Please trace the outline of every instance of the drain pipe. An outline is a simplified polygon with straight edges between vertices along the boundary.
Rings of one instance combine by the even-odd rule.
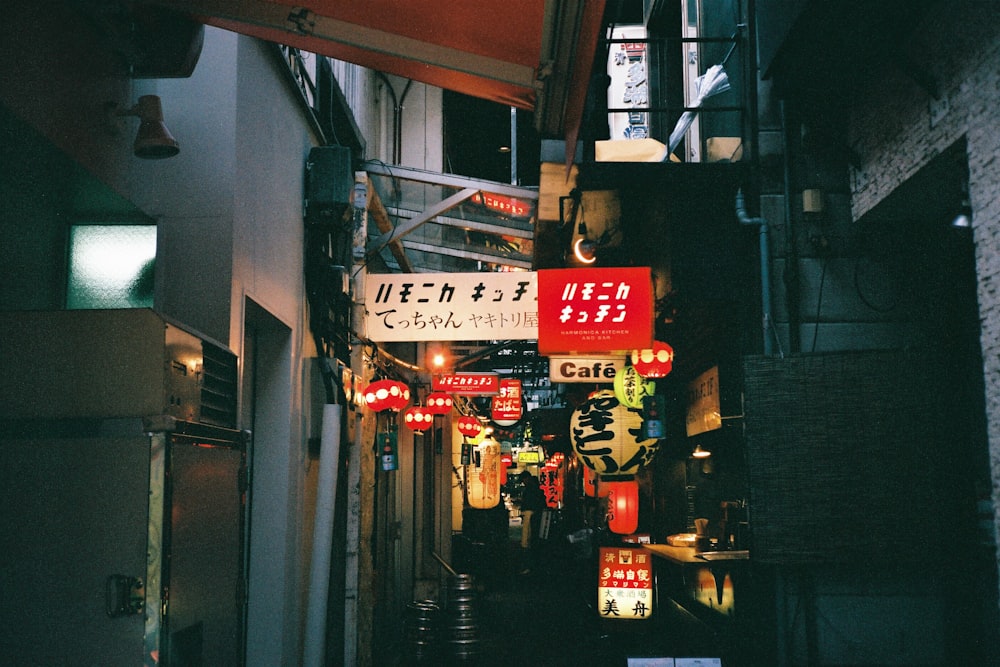
[[[303,661],[304,667],[322,667],[325,663],[327,617],[335,509],[336,487],[339,468],[341,424],[341,404],[331,403],[323,406],[320,452],[314,525]]]
[[[781,99],[779,104],[783,161],[784,213],[785,237],[785,260],[784,275],[786,306],[788,313],[788,328],[789,352],[794,354],[801,351],[800,312],[800,276],[795,225],[793,219],[791,199],[791,165],[788,117],[785,100]]]
[[[770,280],[770,257],[768,227],[767,221],[762,217],[750,217],[746,211],[744,195],[741,188],[736,192],[735,207],[737,218],[741,225],[758,225],[759,233],[760,263],[761,286],[763,351],[766,356],[772,356],[773,350],[771,327],[771,316],[772,310]]]
[[[402,125],[402,111],[404,107],[404,102],[407,95],[412,84],[412,79],[408,79],[401,95],[397,97],[390,81],[384,73],[378,71],[377,74],[383,81],[392,99],[393,109],[392,148],[392,164],[399,165],[401,161]]]

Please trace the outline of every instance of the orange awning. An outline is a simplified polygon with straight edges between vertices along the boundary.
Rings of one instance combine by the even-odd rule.
[[[495,0],[472,3],[452,3],[430,0],[303,0],[294,5],[268,0],[163,0],[155,3],[189,13],[203,23],[312,52],[461,93],[536,112],[536,123],[543,136],[572,138],[575,144],[594,52],[600,31],[605,0]]]

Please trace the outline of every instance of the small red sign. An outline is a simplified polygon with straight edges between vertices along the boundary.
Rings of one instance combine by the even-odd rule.
[[[543,356],[571,353],[605,352],[651,347],[653,340],[653,303],[651,271],[649,267],[599,268],[541,270],[537,272],[538,292],[538,352]]]
[[[502,426],[510,426],[522,418],[522,390],[521,381],[517,379],[505,378],[499,381],[499,393],[492,398],[491,417],[494,422]]]
[[[432,391],[440,391],[460,395],[495,395],[499,393],[500,385],[498,373],[454,373],[456,374],[434,376],[432,380]]]
[[[473,195],[472,200],[474,203],[482,205],[497,212],[514,217],[529,218],[532,213],[532,204],[528,202],[523,202],[515,198],[486,192],[479,192]]]

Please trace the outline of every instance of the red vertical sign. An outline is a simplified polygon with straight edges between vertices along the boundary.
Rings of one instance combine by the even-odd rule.
[[[501,426],[511,426],[521,419],[523,411],[522,402],[522,390],[521,381],[517,379],[505,378],[499,380],[499,387],[498,394],[492,398],[491,407],[491,420]]]

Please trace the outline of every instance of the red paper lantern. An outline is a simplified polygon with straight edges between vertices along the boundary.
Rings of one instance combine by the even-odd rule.
[[[505,485],[508,480],[508,474],[507,469],[513,465],[513,459],[511,453],[501,453],[501,486]]]
[[[663,378],[671,372],[674,358],[674,352],[671,346],[661,341],[654,341],[652,348],[632,350],[631,363],[640,376],[647,378]]]
[[[639,502],[638,483],[634,479],[623,481],[619,480],[607,482],[609,489],[607,504],[607,518],[609,530],[617,534],[631,534],[635,532],[638,526],[638,508]]]
[[[426,400],[426,408],[429,413],[433,415],[444,414],[449,414],[454,404],[454,399],[450,394],[443,392],[434,392],[427,395]]]
[[[479,420],[474,416],[465,415],[459,418],[457,424],[457,428],[462,435],[470,437],[476,437],[483,429],[483,427]]]
[[[393,386],[390,390],[390,409],[394,411],[400,411],[409,404],[411,393],[408,385],[399,381],[391,381]]]
[[[412,406],[403,412],[403,424],[414,431],[421,432],[425,431],[431,427],[433,423],[433,415],[425,407],[417,406]]]
[[[599,475],[589,467],[585,465],[583,467],[584,472],[583,477],[584,492],[587,497],[607,497],[608,493],[608,484],[601,481]]]
[[[384,379],[370,383],[364,393],[365,402],[370,409],[377,412],[387,410],[399,411],[409,403],[410,397],[409,387],[405,383],[388,379]]]

